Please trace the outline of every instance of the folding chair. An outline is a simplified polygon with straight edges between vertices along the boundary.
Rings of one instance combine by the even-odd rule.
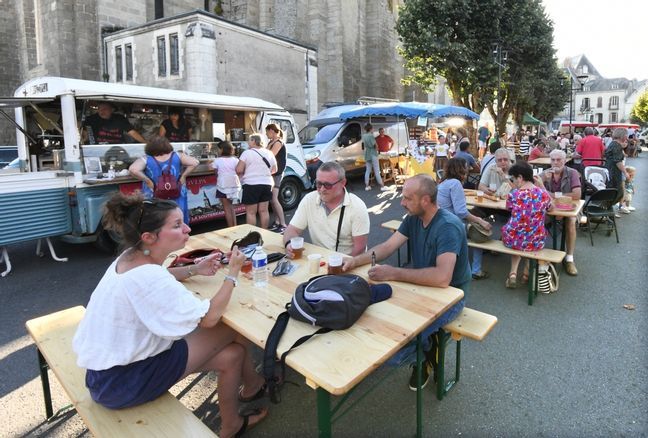
[[[613,228],[615,234],[617,243],[619,243],[618,233],[615,218],[615,212],[613,207],[617,198],[617,189],[611,188],[599,190],[592,194],[583,207],[583,213],[587,218],[587,227],[592,247],[594,247],[592,233],[592,218],[598,218],[594,232],[604,220],[609,226],[608,233],[609,236]]]

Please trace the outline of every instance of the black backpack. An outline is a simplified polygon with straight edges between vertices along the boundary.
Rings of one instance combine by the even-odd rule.
[[[291,350],[301,345],[313,336],[331,331],[349,328],[358,320],[370,303],[371,299],[371,290],[369,284],[361,277],[352,274],[326,275],[314,277],[298,286],[290,303],[286,304],[287,311],[280,313],[268,337],[264,351],[263,372],[270,399],[274,404],[281,401],[279,392],[284,382],[285,372],[285,358]],[[321,328],[314,333],[301,337],[277,360],[277,346],[286,328],[290,317]],[[281,366],[280,376],[276,375],[275,369],[278,362]]]

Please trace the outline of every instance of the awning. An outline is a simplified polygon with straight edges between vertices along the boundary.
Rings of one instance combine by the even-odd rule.
[[[342,113],[340,115],[340,119],[344,120],[364,117],[377,116],[390,116],[408,118],[425,117],[432,118],[457,116],[469,119],[479,119],[479,115],[465,108],[457,106],[445,105],[417,102],[391,102],[387,103],[380,103],[364,106],[360,108]]]
[[[28,106],[31,104],[37,104],[42,103],[49,102],[54,100],[54,98],[46,97],[42,98],[28,97],[12,97],[0,97],[0,109],[9,108],[15,108],[19,107]]]
[[[525,125],[534,125],[538,126],[544,123],[534,117],[528,113],[525,113],[523,117],[522,124]]]

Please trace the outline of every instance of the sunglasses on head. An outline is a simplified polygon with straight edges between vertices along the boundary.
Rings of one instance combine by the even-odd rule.
[[[153,206],[155,207],[159,205],[163,205],[171,207],[176,207],[177,205],[175,202],[167,200],[155,199],[149,200],[147,199],[142,201],[142,204],[140,210],[139,218],[137,224],[137,229],[141,231],[141,226],[144,215],[144,211],[146,206]]]
[[[321,188],[330,189],[342,180],[343,179],[340,179],[335,182],[332,183],[319,181],[316,180],[315,183],[317,189]]]

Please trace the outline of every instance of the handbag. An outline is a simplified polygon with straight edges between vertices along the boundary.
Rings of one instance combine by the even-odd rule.
[[[260,233],[256,231],[250,231],[247,235],[241,238],[236,240],[232,243],[231,248],[232,250],[236,246],[238,246],[239,250],[245,254],[247,258],[251,258],[257,246],[263,246],[263,241],[262,237]]]
[[[170,170],[175,153],[173,152],[169,160],[169,166],[163,170],[159,162],[154,159],[161,171],[161,173],[155,184],[154,193],[153,192],[155,198],[168,200],[177,198],[180,196],[181,190],[179,182]]]
[[[557,272],[553,264],[549,263],[545,265],[540,265],[538,268],[538,291],[545,294],[553,293],[558,291],[559,285],[559,277]]]
[[[466,228],[467,236],[470,241],[477,243],[484,243],[491,240],[492,230],[487,230],[477,223],[469,223]]]

